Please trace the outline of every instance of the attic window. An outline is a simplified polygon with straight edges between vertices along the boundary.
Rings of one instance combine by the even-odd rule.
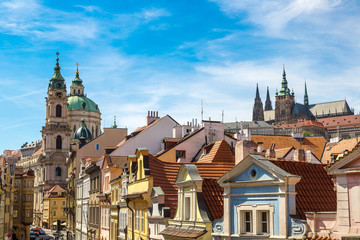
[[[183,150],[177,150],[176,153],[176,159],[178,159],[181,158],[179,159],[185,158],[185,151]]]
[[[250,178],[252,179],[250,180],[256,180],[257,176],[258,176],[258,172],[256,168],[257,167],[252,166],[249,171],[248,173]]]
[[[84,108],[86,107],[86,103],[84,102],[82,105],[83,109]]]

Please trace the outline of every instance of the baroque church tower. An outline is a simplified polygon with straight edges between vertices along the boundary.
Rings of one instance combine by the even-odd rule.
[[[50,80],[46,100],[46,118],[45,125],[42,129],[43,149],[43,154],[45,157],[45,159],[54,159],[65,162],[67,157],[70,150],[71,132],[70,128],[68,124],[67,115],[67,102],[68,100],[65,81],[60,72],[59,58],[57,58],[53,76]],[[54,175],[50,172],[50,176]]]
[[[292,109],[295,104],[295,101],[294,92],[290,93],[290,89],[288,87],[288,83],[286,77],[285,66],[283,66],[283,72],[282,87],[279,94],[276,90],[275,105],[275,122],[285,122],[287,123],[291,121],[292,117]]]
[[[253,112],[253,116],[252,120],[255,121],[264,121],[264,116],[263,105],[260,96],[258,87],[258,83],[257,85],[256,90],[256,95],[254,103]]]

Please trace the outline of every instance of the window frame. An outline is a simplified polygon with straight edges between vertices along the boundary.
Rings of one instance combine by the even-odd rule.
[[[241,204],[236,206],[237,220],[237,230],[239,235],[263,236],[273,236],[274,219],[273,214],[274,216],[274,206],[270,204],[257,204],[253,205],[247,204]],[[246,221],[244,221],[246,212],[251,212],[250,216],[251,222],[250,224],[251,232],[246,232]],[[262,223],[267,223],[267,232],[262,231],[263,229]],[[267,215],[265,222],[262,219],[262,215],[265,211]]]

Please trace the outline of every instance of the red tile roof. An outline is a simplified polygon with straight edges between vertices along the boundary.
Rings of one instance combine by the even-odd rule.
[[[259,142],[263,142],[264,149],[270,149],[270,148],[274,143],[275,145],[274,149],[284,148],[293,146],[296,149],[301,149],[312,150],[317,158],[320,159],[324,150],[324,148],[327,142],[325,138],[323,137],[305,137],[301,139],[296,139],[291,136],[270,136],[258,135],[254,135],[251,137],[255,147],[257,147],[257,143]]]
[[[65,196],[65,194],[66,190],[61,186],[60,185],[57,185],[53,186],[50,190],[45,193],[44,197],[55,197],[60,196],[57,194],[61,193],[60,197],[61,196]]]
[[[276,124],[272,126],[275,128],[289,128],[300,127],[311,126],[315,126],[319,127],[324,128],[324,126],[322,122],[320,120],[316,121],[312,120],[307,120],[309,121],[300,121],[296,123],[288,124]]]
[[[198,169],[200,176],[204,179],[203,184],[203,192],[204,198],[211,215],[215,219],[221,218],[223,214],[223,190],[215,181],[226,172],[230,170],[234,166],[234,162],[230,163],[212,162],[214,163],[195,163]],[[165,194],[165,206],[170,208],[171,216],[173,218],[175,214],[177,205],[178,193],[175,183],[178,171],[182,165],[187,163],[174,163],[164,162],[149,154],[149,160],[150,174],[153,178],[153,186],[160,186]]]
[[[296,175],[301,176],[300,182],[296,184],[296,213],[298,217],[302,219],[306,219],[305,212],[336,211],[337,207],[336,197],[336,193],[334,189],[334,183],[330,175],[328,175],[325,169],[325,165],[321,164],[315,164],[304,162],[285,161],[271,160],[271,162],[284,170],[289,173]]]
[[[360,115],[350,115],[346,116],[342,116],[326,118],[323,118],[316,120],[322,123],[327,129],[335,128],[338,126],[340,126],[340,128],[351,128],[355,126],[358,127],[360,127]]]

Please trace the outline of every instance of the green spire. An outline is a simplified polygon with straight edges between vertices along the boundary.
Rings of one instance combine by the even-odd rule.
[[[307,106],[309,105],[309,103],[307,91],[306,80],[305,82],[305,86],[304,101],[304,105]]]
[[[54,90],[55,89],[59,89],[66,90],[65,80],[62,76],[60,70],[61,69],[59,65],[59,52],[56,53],[57,56],[56,61],[56,65],[54,68],[54,73],[52,78],[50,79],[49,88],[50,89]]]
[[[79,64],[77,63],[76,62],[77,67],[76,76],[74,80],[73,78],[72,85],[73,86],[83,86],[82,83],[82,81],[79,76],[79,72],[78,68]]]
[[[290,95],[290,89],[288,87],[288,83],[286,79],[285,65],[283,65],[283,78],[281,83],[282,85],[282,87],[280,91],[280,96],[289,95]]]

